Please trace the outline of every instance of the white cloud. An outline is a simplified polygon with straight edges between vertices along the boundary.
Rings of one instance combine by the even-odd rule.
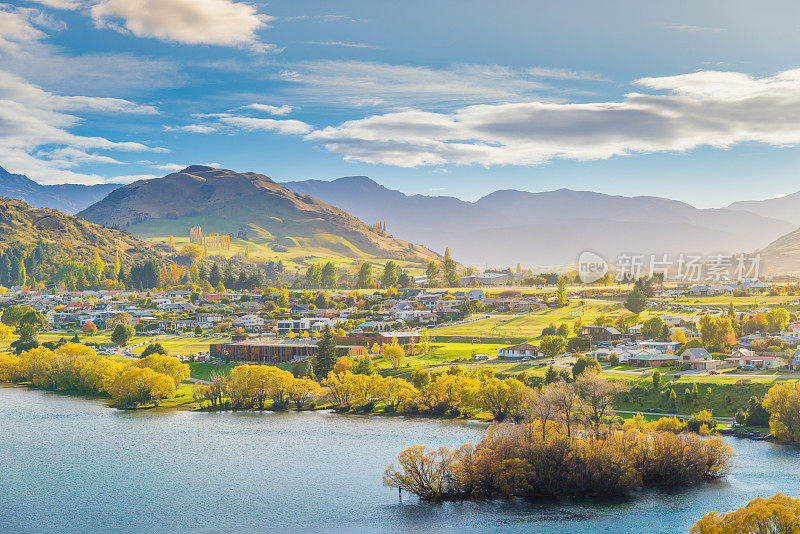
[[[44,5],[55,9],[72,10],[80,9],[86,5],[86,2],[83,0],[28,0],[28,1]]]
[[[293,106],[285,105],[278,106],[255,103],[241,107],[241,109],[251,109],[268,113],[272,115],[287,115],[291,113],[295,108]]]
[[[110,28],[122,32],[129,32],[136,36],[154,38],[164,41],[188,44],[205,44],[245,48],[258,52],[277,51],[275,45],[259,42],[257,32],[267,26],[274,17],[258,13],[255,7],[249,4],[227,0],[102,0],[91,8],[91,14],[96,26]]]
[[[75,134],[69,131],[83,121],[71,112],[98,113],[155,113],[155,108],[140,105],[126,100],[110,98],[59,95],[45,91],[9,73],[0,71],[0,161],[8,170],[25,174],[41,183],[58,183],[69,182],[92,183],[103,181],[103,177],[92,174],[83,174],[69,170],[83,163],[120,163],[115,159],[95,152],[105,150],[137,152],[146,151],[164,151],[138,142],[119,142],[96,136],[84,136]]]
[[[296,63],[278,73],[278,79],[296,86],[291,89],[292,97],[302,101],[351,106],[425,106],[429,105],[450,106],[470,103],[519,101],[530,97],[532,93],[551,88],[523,71],[497,65],[459,65],[445,69],[355,61],[320,60]]]
[[[323,46],[331,46],[349,48],[374,48],[374,46],[362,43],[358,43],[338,41],[307,41],[302,44],[316,45]]]
[[[166,131],[175,131],[192,133],[205,134],[215,132],[216,128],[208,125],[196,124],[188,124],[190,125],[178,126],[165,126],[162,128]]]
[[[0,51],[11,53],[17,53],[26,46],[47,36],[40,28],[52,26],[52,21],[48,19],[37,9],[15,7],[5,4],[0,4]]]
[[[305,137],[348,159],[407,167],[450,164],[509,165],[536,165],[555,159],[590,160],[646,152],[687,150],[702,146],[725,148],[744,142],[756,142],[779,146],[800,145],[800,68],[764,78],[754,78],[742,73],[709,71],[677,76],[639,79],[635,83],[646,88],[668,92],[664,94],[628,93],[622,101],[575,104],[548,103],[537,101],[463,107],[451,113],[438,113],[410,110],[377,115],[312,132]]]
[[[534,67],[527,70],[527,73],[534,77],[558,79],[563,80],[580,80],[603,81],[609,81],[604,76],[592,72],[559,68]]]
[[[234,116],[222,116],[219,120],[226,125],[250,131],[274,131],[281,134],[305,134],[309,132],[313,129],[310,125],[298,120],[281,120]]]

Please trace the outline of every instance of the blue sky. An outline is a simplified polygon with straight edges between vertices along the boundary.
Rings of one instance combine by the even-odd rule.
[[[534,191],[566,187],[618,194],[668,196],[702,207],[724,206],[735,200],[767,198],[796,191],[800,136],[799,6],[790,2],[483,2],[457,1],[355,2],[192,0],[39,0],[0,4],[0,165],[44,183],[123,181],[163,175],[189,164],[213,164],[236,170],[260,172],[280,181],[362,175],[407,193],[444,194],[472,200],[502,187]]]

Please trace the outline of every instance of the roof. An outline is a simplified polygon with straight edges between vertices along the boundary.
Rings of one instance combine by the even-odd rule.
[[[537,347],[531,344],[527,343],[521,343],[523,344],[513,345],[515,346],[504,347],[498,350],[504,351],[505,350],[537,350]]]
[[[707,358],[711,358],[710,353],[704,348],[689,348],[684,351],[683,354],[688,353],[692,358],[696,359]]]

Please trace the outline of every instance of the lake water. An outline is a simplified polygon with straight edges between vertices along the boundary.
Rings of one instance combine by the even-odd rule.
[[[485,426],[460,422],[311,413],[199,413],[149,410],[122,413],[99,402],[13,387],[0,387],[0,532],[204,532],[478,532],[685,532],[706,511],[738,508],[752,498],[781,492],[800,498],[800,450],[770,443],[729,439],[738,454],[732,474],[724,480],[682,490],[645,492],[632,498],[617,500],[558,500],[540,503],[502,502],[422,504],[407,494],[400,503],[396,489],[381,487],[382,471],[410,444],[456,447],[479,439]]]

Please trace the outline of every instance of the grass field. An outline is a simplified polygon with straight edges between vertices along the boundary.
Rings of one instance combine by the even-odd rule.
[[[469,322],[459,325],[437,328],[430,330],[430,336],[449,336],[481,338],[516,338],[533,339],[541,335],[542,330],[552,323],[557,326],[562,323],[567,323],[571,327],[577,318],[581,317],[584,324],[591,325],[600,314],[615,318],[631,313],[618,303],[595,300],[586,300],[582,307],[578,301],[571,301],[568,306],[556,309],[547,308],[521,314],[495,315],[490,318]],[[648,311],[641,313],[642,320],[647,319],[652,313]]]

